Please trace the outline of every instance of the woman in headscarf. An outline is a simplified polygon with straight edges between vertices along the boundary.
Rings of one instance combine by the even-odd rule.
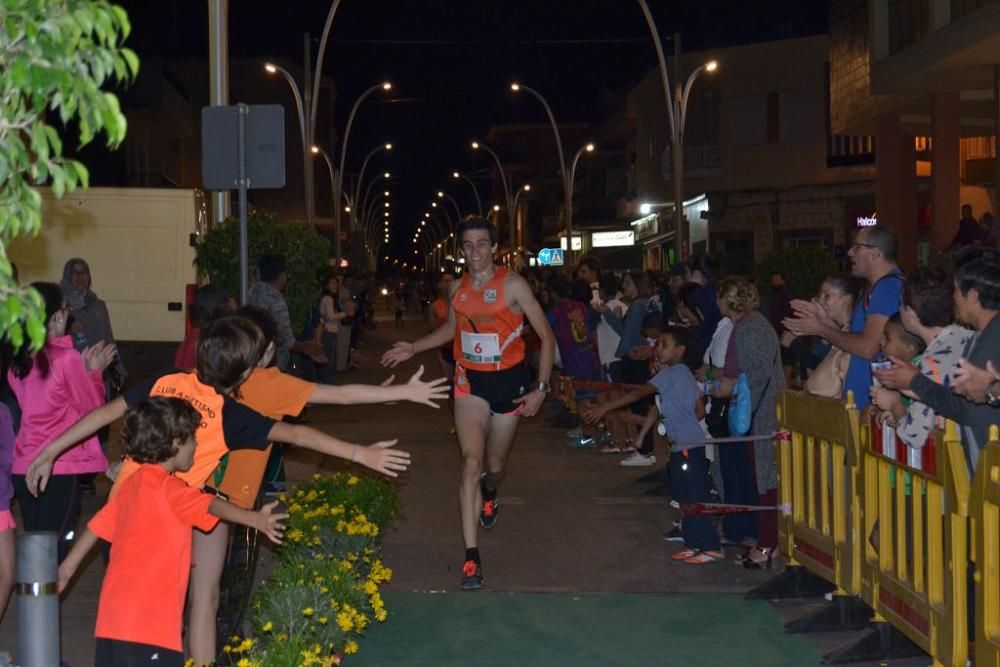
[[[67,304],[70,309],[70,323],[67,333],[72,335],[75,348],[81,352],[86,348],[100,342],[111,345],[115,342],[107,306],[91,289],[92,282],[89,264],[81,258],[72,258],[66,262],[60,286]],[[126,374],[124,366],[119,355],[112,367],[117,374],[116,382],[120,384]]]

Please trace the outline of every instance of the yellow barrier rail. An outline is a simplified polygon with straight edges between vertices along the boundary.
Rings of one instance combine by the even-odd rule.
[[[792,565],[803,565],[811,572],[834,584],[838,595],[856,595],[860,593],[860,509],[858,500],[859,416],[851,398],[848,402],[787,390],[781,394],[778,406],[779,423],[789,434],[789,439],[779,442],[779,504],[790,507],[790,512],[779,517],[779,544]]]
[[[862,569],[862,597],[876,612],[875,621],[886,620],[932,657],[935,665],[964,667],[968,656],[967,612],[969,474],[956,424],[948,421],[944,430],[932,431],[922,451],[899,445],[893,428],[864,423],[861,430],[863,488],[861,492],[864,537],[864,561]]]
[[[971,508],[973,541],[972,554],[975,561],[975,667],[1000,667],[1000,439],[997,427],[991,427],[990,444],[982,450],[977,466],[970,503]]]

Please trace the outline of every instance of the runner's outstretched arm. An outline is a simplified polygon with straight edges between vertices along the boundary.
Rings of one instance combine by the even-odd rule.
[[[268,440],[297,446],[358,463],[390,477],[397,477],[399,472],[406,470],[410,464],[410,453],[392,448],[399,440],[382,441],[366,446],[348,442],[335,438],[310,427],[276,422],[269,431]]]
[[[455,338],[456,323],[454,309],[449,305],[448,320],[434,331],[412,343],[403,341],[396,342],[382,357],[381,365],[393,368],[400,363],[409,359],[420,352],[441,347]],[[451,288],[449,302],[459,288],[460,282],[455,282]]]
[[[425,369],[422,364],[407,383],[395,385],[390,384],[376,385],[355,384],[345,385],[317,385],[308,402],[312,404],[328,404],[347,405],[381,403],[400,401],[410,401],[436,408],[441,406],[433,401],[447,400],[448,396],[447,377],[429,381],[422,381],[421,377]]]
[[[26,472],[26,484],[30,493],[37,497],[40,492],[44,492],[55,461],[62,453],[96,433],[102,428],[110,424],[124,415],[127,409],[127,405],[123,397],[119,397],[91,411],[80,419],[71,427],[43,448],[29,466]]]

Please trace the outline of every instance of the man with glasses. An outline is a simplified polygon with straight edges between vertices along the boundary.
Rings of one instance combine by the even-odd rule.
[[[869,287],[855,305],[848,331],[842,331],[818,304],[795,300],[792,305],[797,315],[784,321],[786,328],[797,336],[819,335],[836,347],[851,354],[850,364],[844,383],[844,396],[850,391],[858,408],[863,410],[870,402],[870,388],[872,384],[871,362],[880,355],[880,343],[885,325],[889,318],[898,312],[904,279],[896,260],[897,244],[895,235],[885,227],[875,226],[859,230],[848,253],[854,276],[867,280]]]

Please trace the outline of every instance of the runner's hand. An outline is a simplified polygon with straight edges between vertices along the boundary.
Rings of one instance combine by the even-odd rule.
[[[359,446],[356,454],[357,462],[371,469],[390,477],[397,477],[399,471],[404,471],[410,466],[410,453],[392,448],[397,443],[398,439],[388,441],[381,441],[368,446]]]
[[[37,497],[45,491],[50,476],[52,472],[53,464],[44,454],[41,454],[30,464],[25,474],[25,481],[28,489],[32,496]]]
[[[280,501],[275,501],[264,506],[257,512],[255,512],[255,528],[260,532],[264,534],[273,542],[277,544],[281,544],[285,527],[283,520],[289,517],[289,513],[273,513]]]
[[[435,408],[439,408],[440,404],[433,402],[437,400],[441,401],[449,399],[449,390],[447,384],[447,378],[442,377],[432,381],[423,382],[420,379],[425,368],[422,364],[417,371],[407,382],[408,396],[408,400]]]
[[[535,390],[513,401],[513,402],[522,405],[518,415],[526,417],[532,417],[537,413],[543,401],[545,400],[546,394],[537,390]]]
[[[381,383],[380,382],[380,386],[390,386],[394,382],[395,376],[394,374],[391,374],[388,378]]]
[[[393,368],[400,363],[413,357],[415,353],[415,349],[413,343],[402,341],[398,341],[383,356],[381,360],[382,365]]]

